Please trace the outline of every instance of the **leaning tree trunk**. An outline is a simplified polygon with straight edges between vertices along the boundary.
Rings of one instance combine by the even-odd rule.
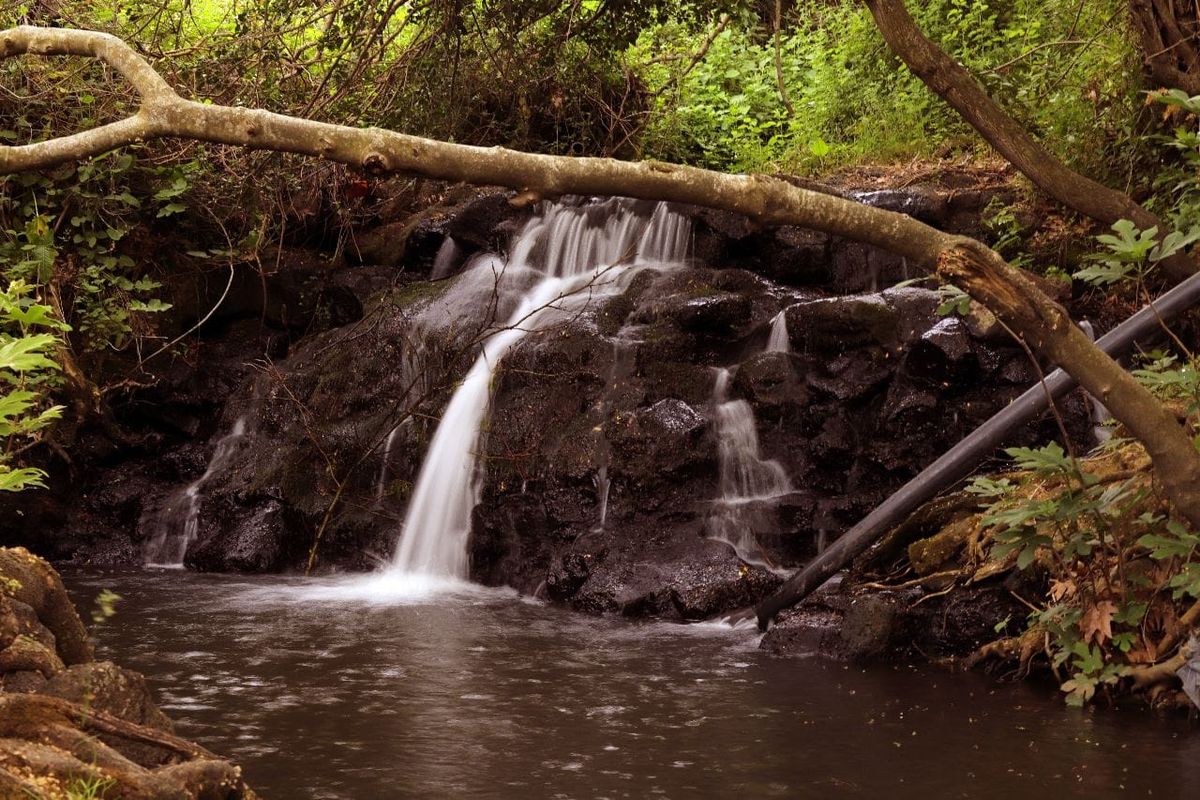
[[[767,224],[801,226],[872,244],[894,252],[955,282],[1036,349],[1066,370],[1145,445],[1163,485],[1181,515],[1200,528],[1200,455],[1173,416],[1117,363],[1095,347],[1062,308],[998,254],[973,239],[944,233],[899,213],[874,208],[846,199],[801,188],[764,175],[733,175],[659,162],[632,163],[600,158],[570,158],[447,143],[379,129],[359,129],[289,117],[261,110],[205,104],[182,99],[143,58],[114,36],[95,32],[22,26],[0,32],[0,59],[22,54],[91,56],[103,61],[127,79],[142,98],[140,109],[127,119],[81,133],[23,146],[0,146],[0,174],[37,169],[93,156],[139,141],[175,137],[322,157],[376,174],[403,172],[437,179],[509,186],[531,197],[551,198],[567,194],[620,195],[701,205],[743,214]]]
[[[1200,42],[1196,39],[1200,31],[1200,9],[1194,0],[1131,0],[1131,18],[1141,40],[1144,68],[1151,81],[1163,87],[1181,90],[1192,96],[1200,95]]]
[[[921,32],[902,0],[864,0],[890,48],[926,85],[959,113],[986,141],[1044,192],[1069,208],[1107,225],[1129,218],[1141,229],[1157,228],[1160,239],[1169,232],[1159,219],[1124,193],[1105,186],[1070,169],[1038,142],[990,97],[969,71]],[[1164,269],[1174,280],[1181,280],[1196,271],[1196,265],[1190,257],[1181,253],[1163,262]]]

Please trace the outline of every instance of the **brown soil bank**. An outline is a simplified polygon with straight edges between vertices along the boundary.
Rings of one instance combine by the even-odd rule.
[[[172,733],[172,724],[154,703],[141,675],[107,662],[96,662],[85,628],[67,596],[59,576],[48,563],[21,548],[0,548],[0,800],[47,800],[82,797],[160,800],[232,800],[256,797],[242,780],[239,767]]]
[[[983,669],[1008,680],[1043,675],[1056,679],[1069,703],[1145,701],[1161,710],[1194,710],[1200,659],[1195,631],[1200,614],[1194,559],[1198,537],[1173,519],[1141,446],[1118,435],[1078,463],[1062,457],[1060,471],[1048,449],[1033,452],[1047,464],[981,480],[926,504],[856,561],[841,580],[820,590],[800,606],[782,615],[763,641],[763,648],[778,655],[825,654],[854,661],[912,657],[954,667]],[[1180,405],[1179,417],[1191,417]]]

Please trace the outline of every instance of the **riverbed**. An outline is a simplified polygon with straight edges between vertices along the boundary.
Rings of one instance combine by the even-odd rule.
[[[757,630],[718,623],[684,626],[577,615],[504,591],[461,585],[415,585],[386,579],[235,577],[162,570],[63,574],[85,619],[102,588],[121,594],[114,616],[93,627],[99,655],[144,673],[180,734],[242,764],[249,782],[266,798],[524,798],[767,797],[1010,798],[1023,792],[1032,797],[1194,797],[1200,790],[1200,738],[1181,720],[1158,720],[1145,711],[1079,710],[1067,708],[1051,687],[997,683],[988,678],[907,666],[850,667],[820,658],[778,659],[759,652]]]

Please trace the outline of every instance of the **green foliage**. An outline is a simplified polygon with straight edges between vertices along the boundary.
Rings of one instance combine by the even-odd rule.
[[[952,314],[964,316],[970,312],[971,299],[965,292],[952,284],[940,284],[937,289],[940,301],[935,313],[940,316],[946,316]]]
[[[977,147],[978,140],[971,130],[892,55],[861,2],[800,4],[787,19],[780,39],[782,79],[796,113],[790,116],[780,96],[771,29],[755,21],[731,26],[716,38],[703,60],[684,74],[698,45],[690,28],[666,26],[645,31],[631,54],[642,63],[658,60],[643,73],[657,100],[645,137],[645,152],[655,157],[693,162],[723,170],[817,170],[848,163],[930,155],[951,146]],[[1108,169],[1118,150],[1131,144],[1137,110],[1135,57],[1122,4],[1114,0],[1086,0],[1081,8],[1042,0],[937,0],[908,6],[922,29],[976,75],[1002,104],[1071,161],[1096,169]]]
[[[1026,269],[1032,265],[1032,256],[1024,250],[1027,232],[1026,227],[1017,216],[1015,207],[995,197],[984,210],[984,227],[993,239],[992,248],[1003,256],[1015,267]]]
[[[0,460],[0,491],[17,491],[34,486],[43,486],[44,472],[40,469],[18,466],[15,454],[30,442],[37,440],[43,430],[61,415],[62,406],[48,404],[47,396],[57,377],[58,366],[53,355],[67,326],[55,318],[51,308],[32,300],[32,287],[18,279],[11,282],[0,295],[0,423],[0,438],[5,444]]]
[[[116,613],[116,605],[122,599],[121,595],[104,588],[94,599],[91,614],[91,618],[94,624],[101,624],[113,617]]]
[[[1195,123],[1200,115],[1200,97],[1192,99],[1178,89],[1150,93],[1151,100],[1165,107],[1164,118],[1178,122],[1170,135],[1151,138],[1175,155],[1176,159],[1164,159],[1156,173],[1153,183],[1155,193],[1150,202],[1151,207],[1167,220],[1175,230],[1192,230],[1200,225],[1200,181],[1196,180],[1200,172],[1200,134]]]
[[[1153,512],[1154,497],[1143,476],[1117,473],[1106,478],[1088,470],[1055,443],[1039,448],[1012,448],[1006,451],[1022,471],[1018,480],[979,478],[967,489],[986,502],[980,525],[992,535],[991,558],[1012,559],[1021,571],[1037,565],[1050,577],[1047,604],[1029,615],[1029,627],[1046,633],[1051,667],[1059,676],[1068,703],[1079,706],[1093,699],[1098,691],[1115,686],[1136,664],[1154,660],[1151,617],[1159,624],[1173,616],[1166,599],[1200,598],[1200,537],[1178,521]],[[1147,562],[1158,564],[1158,569],[1147,568]]]
[[[1192,413],[1200,409],[1200,370],[1194,357],[1190,357],[1182,360],[1177,356],[1160,350],[1155,350],[1143,355],[1143,365],[1131,371],[1134,377],[1162,400],[1170,401],[1183,400],[1189,403],[1187,413]]]
[[[0,196],[0,278],[23,281],[46,292],[52,286],[62,300],[66,320],[76,333],[76,342],[85,353],[124,348],[150,327],[140,323],[133,315],[169,307],[151,297],[160,284],[140,274],[141,268],[122,248],[123,241],[140,222],[143,209],[155,211],[160,217],[186,208],[178,201],[189,185],[182,167],[158,168],[140,166],[133,153],[112,153],[78,164],[65,165],[49,174],[25,173],[10,178]],[[161,186],[144,201],[134,195],[130,186],[140,183],[150,187]]]
[[[90,777],[77,777],[70,780],[64,787],[67,800],[100,800],[109,796],[107,792],[116,785],[116,779],[100,776],[92,776]]]
[[[1096,264],[1073,273],[1073,277],[1095,286],[1108,286],[1127,281],[1140,284],[1157,264],[1187,248],[1200,239],[1200,225],[1192,227],[1188,232],[1172,231],[1159,242],[1157,238],[1159,232],[1157,227],[1141,230],[1130,220],[1122,219],[1113,224],[1111,228],[1115,235],[1105,234],[1096,237],[1097,242],[1105,248],[1105,252],[1088,256],[1088,260]]]

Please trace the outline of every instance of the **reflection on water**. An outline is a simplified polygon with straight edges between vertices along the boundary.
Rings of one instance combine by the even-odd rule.
[[[145,672],[181,733],[243,764],[249,781],[267,798],[376,798],[409,797],[533,798],[762,797],[1010,798],[1021,791],[1031,797],[1194,797],[1200,782],[1200,738],[1181,723],[1156,721],[1141,712],[1081,712],[1067,709],[1050,692],[1022,686],[995,686],[985,678],[894,668],[864,670],[812,660],[778,660],[759,654],[755,632],[720,626],[635,625],[568,614],[502,593],[461,585],[435,597],[408,586],[362,592],[363,581],[248,579],[173,572],[65,575],[82,608],[103,587],[124,595],[116,616],[97,630],[102,655]]]

